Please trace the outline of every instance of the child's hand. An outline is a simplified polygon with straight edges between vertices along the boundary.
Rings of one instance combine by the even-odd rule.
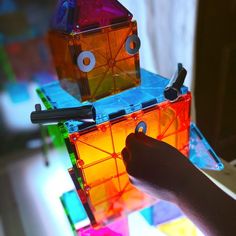
[[[127,171],[130,177],[131,182],[143,191],[163,199],[176,202],[176,197],[180,191],[184,190],[186,184],[188,184],[188,176],[195,173],[196,169],[195,168],[186,157],[173,147],[165,143],[149,137],[140,132],[136,134],[130,134],[126,140],[126,147],[123,149],[122,154]]]

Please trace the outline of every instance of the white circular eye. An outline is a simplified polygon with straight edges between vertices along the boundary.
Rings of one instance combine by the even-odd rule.
[[[82,72],[90,72],[95,67],[96,61],[94,54],[90,51],[85,51],[81,52],[77,58],[77,65]]]
[[[125,44],[126,51],[129,53],[127,54],[134,55],[139,51],[141,44],[140,38],[136,35],[132,35],[128,37]],[[131,47],[132,43],[134,46],[135,47]]]

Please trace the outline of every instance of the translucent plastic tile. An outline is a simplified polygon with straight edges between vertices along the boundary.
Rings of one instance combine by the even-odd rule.
[[[155,204],[153,205],[152,206],[145,209],[140,212],[141,214],[146,220],[150,225],[155,226],[171,221],[183,216],[183,214],[181,210],[174,204],[166,201],[160,200]]]
[[[60,199],[62,203],[66,214],[73,230],[77,230],[90,224],[89,223],[88,217],[84,208],[76,192],[77,191],[72,190],[68,192],[63,194],[60,198]]]
[[[190,135],[191,133],[190,140],[190,159],[192,163],[193,163],[200,168],[204,169],[221,170],[225,167],[224,166],[220,159],[211,147],[203,135],[194,123],[192,123],[191,126],[191,130]]]
[[[107,123],[100,126],[98,126],[89,132],[85,132],[85,133],[79,135],[75,144],[76,145],[76,149],[79,156],[83,156],[83,164],[85,167],[90,165],[90,164],[98,161],[105,160],[111,156],[114,152],[113,142],[112,140],[110,128],[110,125],[111,124]]]
[[[52,142],[54,146],[54,147],[59,149],[65,146],[65,144],[63,136],[61,132],[61,131],[57,125],[49,125],[48,128],[48,133],[50,136]]]
[[[191,98],[190,93],[182,96],[180,100],[174,103],[166,102],[154,106],[122,117],[86,130],[78,133],[70,134],[70,139],[72,144],[76,150],[78,159],[77,163],[77,167],[80,171],[83,182],[87,189],[85,193],[88,202],[98,224],[103,224],[108,222],[112,216],[115,217],[140,209],[154,202],[154,200],[140,192],[131,185],[121,156],[121,152],[125,145],[125,139],[130,133],[135,132],[136,127],[140,122],[144,122],[147,126],[147,135],[157,139],[163,140],[182,151],[185,146],[186,156],[188,155],[189,133],[189,125],[181,125],[186,122],[190,123],[189,111]]]
[[[125,139],[132,131],[133,133],[140,122],[145,122],[147,126],[147,135],[164,141],[179,149],[183,153],[188,157],[189,137],[189,130],[190,118],[189,116],[191,97],[189,93],[183,94],[177,102],[173,103],[164,100],[161,93],[168,82],[168,80],[148,72],[142,70],[142,85],[116,95],[105,98],[94,103],[97,115],[96,119],[97,125],[90,127],[75,121],[66,121],[65,126],[69,133],[71,149],[75,151],[74,156],[75,160],[72,162],[77,165],[73,167],[78,170],[78,176],[84,188],[82,190],[79,184],[77,190],[88,214],[92,215],[94,220],[92,224],[99,225],[107,224],[115,218],[143,208],[155,202],[155,200],[137,190],[130,182],[121,156],[121,151],[125,145]],[[82,104],[73,97],[61,89],[57,82],[43,87],[39,92],[45,103],[53,104],[53,108],[63,108],[70,104],[70,106],[81,106]],[[154,93],[150,95],[148,82],[144,80],[152,80],[156,88]]]
[[[80,32],[85,30],[107,26],[116,23],[131,20],[133,15],[123,6],[116,0],[98,0],[100,1],[94,0],[59,0],[56,9],[52,23],[52,28],[56,30],[60,30],[68,33],[75,32]]]
[[[104,98],[93,103],[96,109],[96,123],[99,124],[108,121],[112,118],[116,118],[125,114],[129,114],[154,105],[165,101],[163,94],[163,90],[168,83],[168,80],[158,75],[149,72],[145,70],[141,69],[141,75],[142,85],[115,95]],[[57,81],[52,83],[41,87],[41,88],[38,92],[40,96],[44,101],[44,103],[50,104],[52,108],[62,108],[77,107],[81,106],[85,104],[92,104],[90,103],[82,103],[65,91],[61,87]],[[76,131],[84,129],[82,123],[74,121],[69,121],[67,126],[70,133],[76,132]],[[149,90],[146,86],[153,83],[152,88],[156,90],[151,95]],[[182,93],[185,95],[188,91],[186,87],[182,87]]]
[[[159,228],[156,228],[166,235],[171,236],[195,236],[202,235],[197,228],[190,220],[185,217],[182,217],[180,218],[170,222],[165,223],[157,227]]]
[[[27,84],[23,82],[8,82],[7,84],[6,82],[5,88],[8,93],[8,94],[13,102],[17,104],[18,103],[24,102],[29,100],[30,99],[30,95],[29,93]]]
[[[49,40],[56,68],[61,85],[65,90],[77,99],[81,101],[94,101],[110,95],[112,95],[139,85],[140,84],[139,51],[138,44],[135,43],[137,39],[137,27],[136,22],[125,22],[110,26],[84,32],[77,34],[67,35],[59,32],[51,31],[49,34]]]
[[[87,228],[89,229],[82,229],[78,231],[78,236],[129,236],[129,229],[128,220],[125,216],[124,218],[120,218],[115,221],[107,226],[99,229]]]

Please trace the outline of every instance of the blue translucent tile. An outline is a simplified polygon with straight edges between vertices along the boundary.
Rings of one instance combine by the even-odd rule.
[[[141,214],[150,225],[155,226],[173,220],[182,216],[183,216],[183,214],[181,210],[174,204],[166,201],[161,201],[163,200],[159,201],[154,205],[150,207],[145,209],[140,212]]]
[[[57,4],[55,13],[53,18],[51,27],[54,29],[60,30],[66,32],[71,32],[73,28],[73,20],[74,16],[76,4],[76,0],[59,0]]]
[[[27,101],[30,99],[30,95],[28,90],[28,86],[27,83],[19,82],[14,82],[10,83],[7,83],[5,86],[6,90],[8,93],[13,103],[19,103]]]
[[[154,205],[153,208],[153,223],[154,225],[158,225],[166,222],[169,221],[173,220],[179,217],[183,216],[183,214],[181,210],[174,204],[166,201],[161,201]]]
[[[33,79],[39,86],[43,86],[44,85],[52,82],[55,81],[55,76],[49,73],[45,72],[38,72],[40,73],[35,73],[33,77]]]
[[[81,202],[76,192],[76,191],[73,190],[63,194],[60,198],[61,201],[66,212],[68,218],[73,227],[76,228],[76,225],[82,221],[86,221],[88,218],[88,217],[82,203]]]
[[[141,88],[144,92],[148,93],[157,98],[158,102],[161,102],[165,100],[164,96],[163,95],[163,89],[168,85],[169,81],[169,80],[161,76],[155,74],[146,70],[142,69],[141,72],[141,77],[142,79],[141,84]],[[186,86],[182,86],[181,90],[181,94],[185,94],[188,92],[188,88]]]
[[[141,76],[142,82],[141,86],[127,90],[118,94],[104,98],[93,103],[96,110],[96,124],[99,124],[126,114],[130,114],[131,113],[156,104],[165,101],[163,94],[165,88],[169,81],[161,76],[154,74],[142,69],[141,72]],[[50,84],[42,87],[41,90],[49,102],[55,109],[64,108],[78,107],[87,104],[92,104],[88,102],[82,103],[68,93],[60,87],[59,82],[54,82]],[[75,121],[70,121],[66,124],[69,132],[72,133],[85,128],[85,127],[82,123]],[[184,95],[188,92],[187,88],[183,86],[182,90]]]
[[[153,224],[154,226],[153,215],[153,206],[151,206],[149,207],[144,209],[140,211],[140,213],[145,219],[148,223],[148,224],[152,226]]]
[[[199,168],[204,169],[217,170],[221,170],[225,167],[224,166],[220,159],[211,147],[203,135],[194,123],[191,124],[190,137],[190,156],[189,158],[191,162]]]

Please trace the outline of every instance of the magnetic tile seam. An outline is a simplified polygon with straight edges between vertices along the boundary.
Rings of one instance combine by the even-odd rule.
[[[76,170],[72,168],[68,170],[69,173],[74,184],[76,188],[77,193],[83,205],[85,210],[92,225],[97,224],[96,220],[95,219],[94,215],[91,209],[89,200],[86,196],[86,194],[85,192],[81,187],[77,180],[77,177],[75,172]],[[81,199],[81,193],[84,194],[85,194],[86,200],[85,199]]]
[[[111,153],[107,152],[107,151],[95,146],[88,143],[84,142],[80,140],[77,140],[77,142],[80,142],[88,146],[97,150],[105,153],[109,155],[108,157],[96,161],[86,165],[82,167],[77,167],[82,169],[83,177],[85,180],[87,184],[86,177],[83,172],[83,170],[93,166],[96,166],[96,164],[101,164],[99,163],[105,162],[111,159],[114,159],[116,167],[116,176],[111,176],[111,178],[118,178],[119,191],[121,191],[121,185],[119,176],[125,173],[126,172],[119,173],[119,171],[117,161],[116,159],[118,158],[122,159],[121,154],[115,152],[114,138],[113,137],[112,131],[110,126],[109,124],[109,129],[112,145],[113,153]],[[79,152],[79,147],[78,149],[76,145],[75,147],[78,154]],[[99,185],[103,182],[100,182],[100,183],[96,185]],[[114,156],[115,154],[115,158]]]
[[[116,62],[124,61],[135,57],[133,56],[135,55],[131,56],[118,60],[116,60],[116,59],[120,52],[123,46],[123,45],[127,39],[127,38],[132,31],[133,33],[133,27],[135,26],[131,25],[130,30],[129,29],[128,33],[125,37],[125,39],[121,45],[121,46],[118,51],[117,54],[114,59]],[[115,65],[116,69],[117,68],[122,72],[126,74],[126,75],[132,79],[135,79],[133,78],[126,72],[121,69],[117,66],[117,62]],[[133,23],[132,21],[131,24]]]
[[[118,181],[119,191],[121,191],[121,186],[118,167],[117,161],[117,155],[115,151],[115,147],[113,134],[112,131],[111,126],[108,127],[111,129],[109,129],[111,137],[113,152],[114,154],[111,155],[114,155],[115,153],[116,156],[112,158],[116,159],[115,160],[116,168],[116,172],[118,176]]]
[[[107,33],[107,37],[109,48],[110,59],[111,58],[112,58],[111,48],[111,44],[109,43],[111,43],[109,35],[109,33]],[[113,81],[114,87],[114,91],[116,91],[116,81],[114,77],[112,76]],[[112,66],[112,75],[114,74],[114,69]]]
[[[104,73],[104,75],[100,80],[94,92],[91,97],[93,100],[96,95],[97,91],[101,85],[107,74],[110,69],[109,66]],[[116,61],[116,59],[120,52],[127,38],[130,33],[131,31],[132,33],[132,26],[131,26],[126,35],[124,40],[121,44],[121,45],[118,50],[116,54],[112,60]],[[111,51],[111,47],[109,50],[110,50],[110,55],[112,55]],[[109,39],[109,32],[107,32],[108,36]],[[125,60],[127,59],[122,59]]]

